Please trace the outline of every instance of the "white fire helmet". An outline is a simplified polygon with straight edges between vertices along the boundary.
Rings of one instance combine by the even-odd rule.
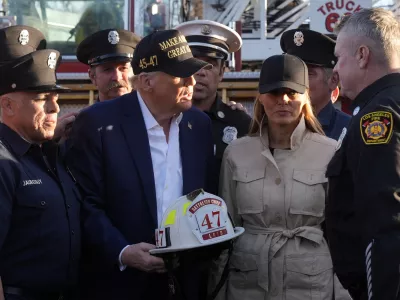
[[[206,192],[202,190],[197,190],[187,195],[180,197],[166,210],[163,216],[162,222],[156,232],[156,248],[149,251],[154,255],[176,252],[197,248],[209,246],[228,241],[236,238],[244,232],[244,228],[238,227],[234,228],[228,214],[226,205],[223,199],[215,195]]]

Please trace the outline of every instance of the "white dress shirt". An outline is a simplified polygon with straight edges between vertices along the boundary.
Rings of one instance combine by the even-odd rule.
[[[161,224],[163,214],[170,204],[177,199],[182,196],[183,189],[182,166],[180,151],[179,132],[179,124],[182,118],[182,112],[179,116],[172,118],[169,133],[169,141],[167,142],[163,129],[157,122],[150,112],[140,94],[137,93],[147,132],[148,136],[152,161],[157,203],[157,210],[158,224]]]
[[[161,225],[163,215],[168,206],[183,195],[182,163],[180,152],[179,129],[179,124],[182,118],[182,113],[172,118],[169,133],[169,140],[167,141],[163,129],[158,123],[152,115],[140,94],[137,92],[139,102],[148,136],[154,177],[156,196],[158,225]],[[128,246],[121,251],[119,258],[121,272],[127,267],[122,265],[121,259],[122,253]]]

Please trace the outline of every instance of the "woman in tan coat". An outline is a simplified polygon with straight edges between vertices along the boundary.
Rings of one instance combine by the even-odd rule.
[[[295,56],[287,55],[279,55],[268,58],[263,64],[259,85],[260,94],[255,105],[254,117],[249,136],[236,140],[229,145],[225,152],[221,170],[220,194],[227,204],[236,224],[245,227],[245,233],[236,241],[230,261],[230,271],[227,282],[224,298],[228,300],[267,300],[271,299],[294,300],[308,300],[333,299],[334,278],[330,253],[320,225],[324,220],[326,178],[325,173],[327,165],[334,153],[337,142],[325,136],[320,125],[313,114],[308,95],[308,70],[304,62]]]

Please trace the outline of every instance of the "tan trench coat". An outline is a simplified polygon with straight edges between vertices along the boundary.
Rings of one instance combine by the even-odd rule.
[[[336,141],[307,130],[303,118],[291,136],[291,150],[275,150],[273,155],[269,151],[267,129],[263,135],[263,144],[260,137],[245,137],[232,142],[225,151],[221,169],[220,186],[221,197],[225,200],[237,226],[243,226],[246,231],[236,242],[230,261],[230,271],[225,289],[219,294],[219,299],[236,300],[262,300],[267,299],[308,300],[333,299],[334,280],[331,257],[327,244],[320,226],[324,219],[325,197],[324,185],[328,182],[325,176],[326,167],[335,151]]]

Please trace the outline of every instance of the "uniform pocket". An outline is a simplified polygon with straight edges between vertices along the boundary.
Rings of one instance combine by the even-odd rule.
[[[42,224],[43,220],[45,214],[48,209],[48,200],[44,197],[39,198],[26,195],[23,197],[17,198],[13,208],[12,220],[12,224],[15,224],[13,233],[10,237],[10,243],[16,242],[22,247],[27,247],[33,243],[37,242],[40,237],[42,228]],[[24,236],[23,240],[20,239]]]
[[[305,299],[320,300],[322,299],[331,300],[333,295],[333,270],[331,258],[329,254],[318,254],[308,257],[303,256],[295,257],[286,257],[286,297],[290,299]]]
[[[263,189],[265,174],[265,169],[240,169],[240,168],[234,171],[233,180],[237,182],[236,187],[236,194],[238,213],[241,214],[246,214],[259,213],[263,211]]]
[[[229,287],[230,292],[228,293],[233,295],[238,292],[242,295],[245,293],[250,293],[251,290],[260,292],[262,291],[258,284],[258,268],[257,263],[258,255],[238,251],[234,251],[230,259]]]
[[[41,199],[29,197],[30,196],[26,196],[17,200],[17,206],[19,207],[18,212],[20,214],[24,216],[22,217],[28,219],[30,218],[34,218],[43,213],[48,207],[48,202],[46,198],[41,198]]]
[[[31,227],[37,226],[39,231],[40,226],[43,216],[44,212],[48,209],[48,202],[46,198],[38,199],[27,197],[18,199],[17,207],[14,207],[13,212],[13,217],[17,222],[21,222],[25,224],[31,224],[30,230],[34,228]]]
[[[325,190],[323,186],[328,180],[325,176],[325,171],[319,170],[297,170],[295,169],[293,173],[293,180],[290,210],[290,214],[297,214],[308,215],[318,217],[322,217],[324,213],[325,203]]]

